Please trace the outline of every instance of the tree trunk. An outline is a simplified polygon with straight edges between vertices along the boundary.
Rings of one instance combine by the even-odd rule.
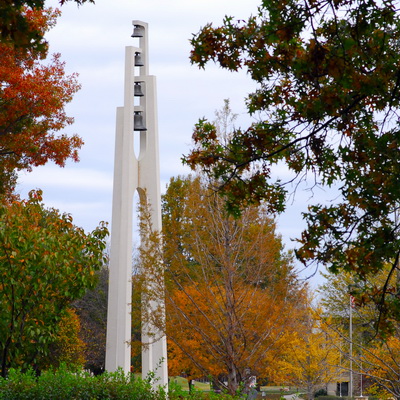
[[[228,371],[228,393],[233,396],[235,395],[238,389],[239,385],[238,378],[238,374],[236,368],[233,366],[231,366]]]
[[[314,398],[314,385],[310,384],[308,384],[307,387],[307,399],[309,400],[313,400]]]
[[[1,375],[4,379],[6,377],[7,373],[7,362],[8,352],[11,341],[11,336],[9,336],[6,341],[2,350],[2,356],[1,371]]]

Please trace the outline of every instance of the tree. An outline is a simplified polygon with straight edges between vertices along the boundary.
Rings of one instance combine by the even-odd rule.
[[[79,318],[80,326],[79,337],[85,344],[84,348],[85,368],[90,370],[96,374],[104,372],[105,368],[106,337],[107,319],[108,283],[109,272],[107,267],[103,266],[100,270],[96,272],[97,278],[97,283],[95,287],[86,291],[84,296],[73,302],[72,306]]]
[[[314,399],[314,395],[317,390],[327,386],[331,382],[339,380],[340,374],[340,337],[335,331],[328,329],[329,324],[321,318],[319,312],[311,309],[308,316],[304,322],[303,329],[295,332],[285,357],[278,363],[277,367],[286,370],[286,383],[306,389],[308,400]]]
[[[70,369],[81,369],[85,364],[85,349],[86,345],[80,337],[81,324],[77,314],[73,308],[68,308],[62,315],[58,323],[57,330],[54,340],[49,347],[48,353],[38,359],[38,368],[41,370],[51,368],[49,367],[59,368],[61,364],[65,364]]]
[[[396,334],[389,337],[376,343],[374,347],[364,350],[359,364],[361,364],[363,373],[372,379],[376,383],[368,390],[371,394],[380,396],[378,397],[388,399],[393,397],[397,399],[400,397],[400,340],[400,332],[397,330]]]
[[[296,330],[297,319],[303,312],[304,292],[296,277],[290,256],[284,253],[281,241],[275,232],[275,224],[262,207],[249,207],[237,221],[225,213],[222,200],[206,187],[205,183],[199,178],[183,178],[179,177],[171,180],[162,201],[163,215],[163,265],[165,269],[166,315],[166,332],[169,339],[192,362],[194,369],[201,370],[204,376],[210,376],[233,395],[239,388],[249,386],[252,375],[265,376],[269,364],[284,345],[283,341],[285,329]],[[146,242],[141,257],[144,272],[150,268],[156,258],[154,248]],[[153,271],[147,275],[146,285],[159,295],[161,288],[155,285],[160,279]],[[152,314],[142,314],[154,324],[165,331],[165,326]],[[155,283],[148,283],[151,276],[155,277]],[[145,296],[150,301],[149,290]]]
[[[182,376],[187,379],[189,392],[192,392],[194,387],[194,380],[204,378],[204,371],[198,367],[196,365],[179,346],[180,345],[172,340],[168,340],[167,348],[168,350],[168,376]],[[199,337],[192,329],[187,329],[182,333],[182,337],[185,333],[188,342],[190,341],[189,347],[192,354],[196,354],[196,358],[201,356],[202,360],[201,363],[211,366],[213,365],[211,357],[202,348],[202,342]],[[214,376],[218,376],[219,370],[216,368],[212,371]]]
[[[354,1],[340,0],[274,0],[262,1],[257,14],[244,21],[226,17],[221,27],[206,24],[192,39],[191,61],[203,69],[210,60],[233,72],[244,67],[260,87],[247,97],[248,113],[262,116],[247,129],[237,129],[228,142],[223,144],[213,125],[205,120],[198,121],[193,136],[194,148],[183,160],[193,168],[200,168],[210,176],[227,199],[227,209],[236,216],[247,205],[267,201],[270,211],[283,212],[289,185],[296,185],[311,174],[315,185],[334,187],[340,193],[332,195],[334,202],[327,204],[312,204],[304,216],[308,225],[299,240],[302,245],[296,255],[306,265],[315,262],[325,265],[333,272],[349,271],[361,277],[382,270],[387,263],[393,266],[388,275],[394,274],[399,256],[400,242],[396,215],[400,198],[400,187],[397,181],[400,170],[398,107],[399,103],[400,22],[397,2],[393,0],[378,2],[367,0]],[[384,302],[389,288],[385,284],[381,289],[380,305],[382,314],[399,313],[398,304]],[[288,179],[273,175],[272,167],[283,163],[293,175]]]
[[[389,393],[397,399],[400,395],[400,388],[399,384],[400,368],[399,348],[400,344],[400,332],[398,323],[394,320],[394,316],[387,316],[388,320],[381,320],[381,315],[375,303],[361,298],[363,296],[372,295],[387,279],[387,274],[392,267],[388,266],[373,277],[362,281],[356,280],[349,273],[339,275],[327,274],[325,284],[320,287],[321,303],[324,308],[324,313],[330,316],[329,330],[339,334],[342,338],[343,343],[341,350],[345,359],[352,361],[354,371],[362,377],[366,377],[374,383],[371,388],[364,384],[362,391],[384,398]],[[350,290],[355,296],[355,302],[352,308],[352,338],[349,337],[349,330]],[[353,349],[352,354],[348,352],[350,341]],[[377,330],[378,326],[383,326],[387,329]],[[391,281],[396,281],[396,277],[392,277]]]
[[[384,338],[387,334],[391,334],[397,329],[396,314],[388,315],[383,319],[379,304],[381,296],[381,288],[387,281],[392,266],[388,265],[373,276],[368,276],[363,279],[359,279],[349,272],[338,275],[332,273],[322,274],[327,281],[318,288],[321,298],[321,305],[326,313],[332,317],[332,323],[343,331],[348,332],[349,328],[350,306],[350,298],[352,298],[352,317],[354,329],[354,334],[353,341],[361,345],[372,341],[376,338]],[[396,276],[392,276],[388,283],[392,287],[396,287]],[[396,295],[390,292],[387,302],[396,301]]]
[[[95,272],[100,269],[104,262],[104,241],[107,231],[105,225],[101,225],[91,233],[87,234],[80,228],[73,225],[71,216],[66,214],[60,215],[57,210],[44,208],[41,197],[41,191],[30,193],[28,200],[14,201],[0,207],[0,289],[2,294],[0,304],[2,312],[0,316],[0,358],[2,375],[5,376],[9,367],[25,367],[36,363],[40,357],[47,354],[49,346],[55,339],[59,322],[72,302],[84,294],[87,288],[92,288],[96,280]]]
[[[55,54],[51,61],[44,63],[39,61],[47,56],[47,50],[28,49],[24,50],[10,46],[0,41],[0,193],[11,191],[16,179],[16,171],[24,169],[30,171],[33,166],[40,166],[51,160],[62,167],[68,158],[78,161],[77,151],[84,142],[76,135],[69,136],[57,133],[73,122],[73,118],[67,116],[64,108],[66,104],[72,100],[73,95],[80,87],[76,79],[76,74],[66,75],[59,54]],[[44,32],[54,25],[58,13],[50,10],[39,11],[35,9],[25,11],[25,18],[31,27]]]
[[[40,11],[44,9],[45,0],[2,0],[0,4],[0,14],[2,17],[0,23],[0,42],[16,48],[27,49],[42,50],[46,48],[47,44],[44,38],[44,32],[36,26],[32,25],[28,15],[32,11]],[[73,0],[79,5],[80,5],[86,2],[94,3],[94,0]],[[61,6],[69,0],[59,0]]]

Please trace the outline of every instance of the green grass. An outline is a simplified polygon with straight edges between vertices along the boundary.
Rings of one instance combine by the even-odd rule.
[[[283,386],[261,386],[260,390],[269,394],[292,394],[297,393],[297,388],[292,388],[285,386],[288,390],[283,391]],[[187,391],[189,390],[188,383],[187,379],[179,376],[171,377],[170,379],[181,386],[182,390]],[[195,381],[194,384],[195,388],[201,391],[210,391],[210,383],[204,383]]]
[[[210,389],[210,385],[209,383],[205,383],[199,382],[196,381],[195,383],[195,387],[200,390],[205,391],[209,391]]]
[[[292,394],[297,393],[297,388],[291,388],[287,386],[281,387],[283,386],[262,386],[260,389],[261,391],[272,394],[282,394],[280,393],[287,394]],[[283,388],[289,389],[287,390],[283,390]]]
[[[187,391],[189,390],[188,383],[187,379],[182,377],[177,376],[175,377],[171,377],[170,380],[180,385],[182,389],[182,390]],[[195,381],[194,384],[195,388],[202,391],[209,391],[210,389],[210,384],[206,383],[199,382]]]
[[[280,386],[263,386],[262,385],[261,390],[267,392],[280,393],[280,392],[282,389],[282,387]]]
[[[176,383],[180,385],[183,390],[188,391],[188,383],[187,379],[186,379],[182,377],[177,376],[175,377],[171,377],[170,379],[171,381]]]

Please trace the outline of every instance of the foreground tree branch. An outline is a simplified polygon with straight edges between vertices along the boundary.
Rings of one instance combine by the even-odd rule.
[[[284,163],[294,178],[284,180],[295,185],[301,177],[308,173],[312,174],[319,184],[339,191],[330,204],[311,204],[304,216],[307,226],[301,237],[297,256],[305,265],[322,264],[333,272],[350,271],[360,278],[381,270],[395,259],[400,249],[400,242],[395,215],[400,199],[400,151],[399,101],[400,29],[399,1],[392,0],[379,3],[368,0],[355,1],[335,0],[300,1],[296,0],[272,0],[261,4],[256,15],[240,22],[226,16],[221,26],[205,25],[192,39],[191,61],[203,69],[210,60],[233,72],[244,68],[259,87],[247,97],[248,113],[260,115],[259,121],[244,129],[236,129],[227,142],[222,143],[212,124],[202,119],[195,127],[193,149],[183,160],[194,169],[201,169],[214,181],[225,198],[227,210],[237,217],[249,205],[266,202],[269,212],[284,212],[289,190],[279,176],[271,172],[273,167]],[[398,307],[391,302],[384,311],[398,315]]]

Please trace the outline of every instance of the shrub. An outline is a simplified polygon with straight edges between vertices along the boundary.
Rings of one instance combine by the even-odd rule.
[[[114,373],[106,373],[95,377],[86,372],[79,372],[75,373],[68,371],[65,367],[61,367],[58,371],[48,371],[43,373],[37,379],[32,369],[25,373],[15,370],[10,370],[8,378],[0,378],[0,400],[52,400],[56,399],[77,400],[166,400],[167,396],[163,388],[152,389],[152,378],[147,379],[135,378],[132,374],[125,375],[121,370]]]
[[[34,394],[36,386],[36,379],[34,371],[31,369],[24,373],[14,369],[10,369],[9,374],[7,379],[0,378],[0,400],[18,400],[33,399],[32,395]]]
[[[319,390],[315,392],[314,397],[327,396],[327,392],[326,389],[319,389]]]
[[[95,376],[85,371],[74,372],[67,369],[64,364],[57,370],[44,372],[37,378],[33,369],[23,372],[11,368],[7,378],[0,378],[0,400],[52,400],[56,399],[67,400],[167,400],[167,395],[163,387],[154,389],[152,385],[154,381],[154,374],[145,379],[138,378],[131,374],[125,374],[122,370],[112,373],[105,372],[101,375]],[[171,382],[168,400],[234,400],[231,396],[224,394],[207,393],[195,390],[191,393],[184,392],[179,386]]]

